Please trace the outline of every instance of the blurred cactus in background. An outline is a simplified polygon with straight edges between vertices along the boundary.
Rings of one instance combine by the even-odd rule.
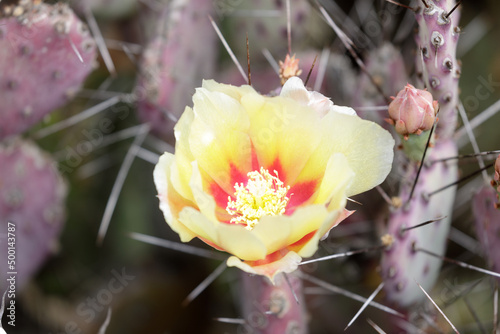
[[[9,333],[258,333],[436,333],[498,333],[498,299],[500,216],[500,134],[495,125],[500,121],[500,50],[497,44],[499,5],[494,1],[464,2],[452,0],[356,1],[131,0],[53,1],[29,0],[0,0],[0,293],[7,291],[1,329]],[[164,152],[190,154],[177,140],[197,144],[189,138],[174,124],[193,106],[192,97],[204,78],[239,86],[249,83],[261,95],[277,96],[288,78],[297,75],[307,84],[307,101],[330,106],[328,99],[314,100],[325,95],[336,106],[351,106],[361,118],[373,121],[389,131],[396,143],[392,172],[378,188],[349,199],[340,224],[324,235],[313,258],[303,259],[294,272],[275,276],[273,285],[269,279],[226,266],[229,254],[215,250],[197,239],[184,244],[168,226],[159,208],[152,170]],[[172,188],[185,194],[198,180],[174,179]],[[306,136],[283,139],[300,147]],[[174,205],[196,207],[203,198],[196,198],[197,203],[183,202]],[[15,301],[15,328],[12,322],[11,300]],[[238,120],[216,120],[231,127]],[[286,201],[300,198],[300,188]],[[298,134],[306,124],[294,124]],[[177,169],[191,169],[189,162]]]

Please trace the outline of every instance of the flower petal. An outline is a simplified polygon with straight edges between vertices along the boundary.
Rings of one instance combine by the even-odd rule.
[[[194,232],[184,226],[178,219],[179,213],[187,207],[190,207],[194,205],[193,203],[180,196],[173,187],[171,181],[171,166],[175,163],[175,159],[173,155],[169,153],[164,153],[160,158],[158,163],[155,167],[153,175],[160,201],[160,208],[164,214],[166,221],[173,230],[178,233],[182,242],[187,242],[193,239],[196,235]]]
[[[378,185],[386,178],[392,167],[394,140],[388,132],[375,123],[367,121],[355,116],[331,112],[323,118],[321,128],[317,130],[321,133],[322,139],[322,143],[318,148],[311,156],[307,164],[308,168],[319,168],[326,165],[326,157],[330,157],[334,152],[343,153],[347,159],[349,166],[354,172],[355,176],[347,192],[347,196],[352,196],[370,189]]]
[[[262,101],[259,108],[255,108],[255,102],[253,96],[246,96],[242,98],[242,103],[249,113],[251,124],[249,133],[260,165],[271,171],[278,162],[283,170],[278,170],[280,179],[288,185],[292,184],[301,171],[308,158],[320,143],[320,139],[316,134],[316,128],[320,126],[321,121],[309,108],[299,105],[290,99],[279,97],[268,98]]]
[[[203,88],[210,92],[219,92],[227,95],[238,101],[241,100],[241,97],[247,94],[252,93],[256,93],[252,86],[247,85],[243,85],[238,87],[231,85],[219,83],[213,80],[203,80],[202,84],[202,88]]]
[[[277,274],[282,273],[290,273],[296,270],[298,266],[302,259],[297,253],[293,252],[289,252],[282,256],[278,258],[274,256],[268,262],[262,261],[257,262],[259,263],[245,262],[241,261],[240,259],[234,256],[228,258],[227,263],[228,267],[236,267],[242,270],[251,274],[263,275],[269,278],[274,285],[274,280]]]
[[[346,196],[346,192],[349,188],[354,179],[355,174],[351,168],[347,159],[343,153],[334,153],[330,158],[327,164],[323,178],[314,202],[320,204],[329,203],[329,208],[337,210],[345,205],[344,201]]]
[[[308,105],[310,99],[309,92],[305,87],[301,79],[295,76],[288,79],[283,86],[280,93],[280,96],[290,98],[296,101],[305,106]]]
[[[219,223],[215,223],[211,221],[199,211],[192,208],[185,208],[180,214],[179,220],[190,230],[194,232],[199,238],[208,244],[216,248],[227,252],[245,260],[253,261],[262,259],[266,257],[267,251],[264,243],[242,225]]]
[[[175,139],[176,137],[175,156],[175,162],[172,166],[172,176],[170,179],[177,192],[187,199],[193,200],[191,189],[189,187],[189,181],[191,177],[191,163],[194,159],[188,144],[188,140],[190,132],[190,128],[194,118],[194,114],[192,108],[186,107],[184,112],[180,118],[174,129]]]
[[[267,254],[273,253],[295,243],[308,234],[312,232],[316,232],[321,227],[328,215],[328,212],[324,205],[311,205],[297,210],[290,216],[283,215],[279,216],[266,216],[262,217],[252,231],[263,243],[267,250]]]
[[[191,126],[189,137],[189,146],[194,159],[198,161],[199,167],[216,182],[226,193],[234,193],[234,182],[242,180],[235,180],[235,175],[244,175],[251,170],[252,165],[250,140],[248,135],[249,121],[248,116],[238,101],[227,95],[217,92],[211,92],[200,87],[193,98],[195,105],[193,110],[195,116]]]
[[[317,116],[322,117],[328,113],[333,111],[336,112],[351,115],[356,115],[356,112],[351,107],[336,106],[329,98],[318,92],[314,91],[308,91],[305,87],[301,79],[297,77],[292,77],[287,80],[281,91],[280,96],[290,98],[302,105],[310,107],[317,113]]]
[[[203,186],[201,174],[198,168],[198,162],[193,160],[192,164],[192,176],[189,185],[192,191],[195,202],[200,212],[204,215],[210,220],[216,224],[219,223],[215,215],[216,210],[216,206],[214,198],[206,193],[203,188]]]

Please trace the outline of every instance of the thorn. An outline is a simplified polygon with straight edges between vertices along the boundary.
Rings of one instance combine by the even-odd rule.
[[[227,256],[220,253],[205,249],[196,247],[190,245],[159,238],[142,234],[140,233],[132,232],[127,235],[133,239],[139,241],[149,244],[173,250],[209,259],[213,259],[223,261],[227,260]]]
[[[268,49],[264,49],[263,48],[262,53],[271,66],[278,76],[280,71],[279,65],[274,58]]]
[[[214,320],[222,323],[235,324],[245,325],[246,323],[247,322],[243,319],[239,318],[227,318],[220,317],[212,319]]]
[[[226,262],[222,262],[219,266],[200,283],[186,298],[182,303],[182,306],[186,307],[190,302],[191,302],[209,286],[216,278],[220,276],[227,267]]]
[[[494,317],[493,321],[494,321],[493,327],[494,327],[493,333],[497,334],[498,328],[498,283],[495,284],[494,299],[493,297],[494,305]]]
[[[314,85],[313,90],[316,91],[320,91],[323,83],[328,64],[328,60],[330,55],[330,49],[326,48],[323,48],[319,61],[318,65],[317,76]]]
[[[417,173],[416,177],[412,186],[411,191],[409,197],[407,201],[407,205],[411,201],[414,191],[420,175],[422,168],[423,168],[425,159],[433,133],[437,123],[438,119],[439,109],[436,114],[436,118],[434,123],[429,133],[429,135],[420,163]]]
[[[246,33],[246,40],[247,56],[247,60],[248,74],[247,79],[248,85],[252,86],[251,85],[251,74],[250,61],[249,44],[248,33]]]
[[[411,10],[415,12],[417,11],[416,8],[413,8],[411,7],[400,3],[392,0],[385,0],[388,2],[401,7]]]
[[[479,318],[477,314],[470,303],[467,297],[465,296],[463,297],[464,301],[469,311],[473,317],[481,333],[482,334],[487,334],[487,332],[484,327]]]
[[[77,176],[80,180],[84,180],[89,178],[113,166],[117,159],[116,154],[110,154],[106,154],[99,157],[93,160],[78,167]]]
[[[443,309],[444,309],[453,304],[462,297],[468,294],[469,293],[477,286],[483,281],[484,277],[479,279],[478,279],[469,284],[468,285],[465,289],[461,291],[458,295],[453,292],[452,287],[448,286],[448,285],[445,279],[444,283],[453,294],[453,298],[449,299],[444,302]]]
[[[140,55],[143,51],[143,47],[139,44],[121,41],[112,39],[106,38],[105,41],[107,48],[110,49],[118,50],[126,52],[125,50],[136,56]]]
[[[84,61],[81,55],[76,46],[72,40],[73,39],[69,38],[68,39],[73,50],[77,56],[79,60],[83,65]]]
[[[313,62],[311,67],[308,73],[307,77],[305,81],[304,86],[307,86],[307,84],[310,78],[311,74],[316,62],[318,55],[316,55]]]
[[[421,0],[426,8],[429,8],[429,6],[426,1],[427,0]]]
[[[435,50],[435,57],[434,55],[435,65],[434,63],[435,68],[438,68],[438,45],[436,44],[434,44]],[[433,82],[431,82],[431,87],[433,86]]]
[[[372,293],[359,310],[344,329],[345,332],[359,316],[368,305],[375,297],[380,291],[383,287],[384,286],[384,282],[383,282],[381,283],[380,283],[376,290]]]
[[[369,324],[380,334],[386,334],[386,332],[384,331],[369,318],[366,319]]]
[[[361,296],[323,281],[317,278],[300,271],[298,271],[298,275],[300,278],[310,282],[326,290],[334,293],[339,294],[352,299],[358,301],[362,303],[366,302],[367,299]],[[379,309],[390,314],[403,318],[404,318],[404,315],[391,308],[373,301],[368,304],[371,306]]]
[[[445,332],[441,329],[437,323],[436,318],[437,317],[432,317],[428,314],[423,312],[424,311],[418,311],[417,314],[419,316],[429,325],[431,326],[435,333],[445,334]]]
[[[106,330],[109,325],[111,319],[112,311],[111,307],[109,307],[107,313],[106,318],[104,322],[98,332],[98,334],[105,334],[106,332]]]
[[[486,170],[493,166],[494,166],[495,162],[492,162],[492,163],[462,178],[452,183],[442,187],[434,191],[427,194],[427,198],[429,198],[435,194],[440,192],[452,186],[456,185],[473,177],[478,174],[479,174],[484,170]]]
[[[489,107],[473,118],[470,122],[471,129],[473,130],[493,116],[497,114],[500,109],[500,99],[493,104]],[[455,137],[458,142],[460,142],[461,137],[462,137],[466,134],[466,130],[465,127],[463,127],[456,131]],[[461,146],[463,146],[464,143],[463,142]]]
[[[459,103],[458,109],[460,114],[472,146],[475,153],[480,153],[480,150],[475,136],[471,127],[464,107],[462,103]],[[485,166],[484,162],[481,156],[477,156],[477,160],[480,168],[484,168]],[[483,178],[486,183],[488,183],[489,179],[486,171],[484,170],[482,174]]]
[[[455,6],[451,9],[449,13],[445,15],[445,16],[447,20],[449,16],[457,9],[460,4],[461,4],[462,0],[459,0]]]
[[[366,68],[366,67],[353,48],[354,44],[350,38],[338,27],[330,16],[329,16],[324,7],[319,6],[320,11],[326,20],[328,24],[334,31],[340,39],[348,51],[355,60],[357,64],[360,68],[369,78],[371,82],[377,90],[379,94],[383,97],[388,105],[391,101],[385,94],[380,86]]]
[[[388,105],[384,106],[365,106],[353,107],[353,109],[361,111],[388,111]]]
[[[463,248],[466,249],[472,253],[480,256],[484,255],[480,251],[481,247],[480,243],[475,239],[471,237],[467,234],[463,232],[452,226],[450,230],[448,238],[452,241],[459,245]],[[470,200],[470,195],[469,198]]]
[[[139,66],[137,58],[137,53],[132,50],[129,46],[131,44],[126,43],[122,43],[121,46],[121,51],[123,51],[129,59],[134,66],[134,68],[136,71],[137,73],[139,70]]]
[[[466,54],[478,44],[491,29],[490,23],[485,20],[485,16],[482,14],[477,14],[463,29],[459,26],[453,27],[453,33],[460,36],[460,47],[457,47],[457,53],[462,57]],[[468,33],[462,37],[461,35],[465,31]]]
[[[75,94],[77,97],[89,99],[106,100],[110,98],[122,95],[123,94],[119,92],[107,91],[96,89],[92,89],[82,88],[77,92]]]
[[[410,227],[402,228],[401,228],[400,232],[403,233],[409,230],[417,228],[433,223],[441,220],[447,217],[448,216],[445,216],[438,218],[421,223]]]
[[[346,200],[357,204],[363,206],[363,204],[362,203],[350,198],[346,198],[348,199]]]
[[[213,27],[226,50],[242,76],[246,82],[248,80],[247,76],[244,71],[241,65],[238,61],[235,55],[231,49],[228,44],[217,25],[211,16],[209,16],[210,21]]]
[[[102,142],[98,145],[92,146],[92,149],[88,153],[95,151],[97,149],[101,149],[105,147],[109,146],[113,144],[130,138],[135,137],[140,130],[143,125],[133,126],[116,132],[109,135],[104,136]],[[66,149],[61,151],[54,153],[54,157],[59,161],[64,161],[66,158]],[[91,164],[94,162],[90,162],[86,164]],[[85,165],[83,165],[79,168],[81,168]]]
[[[160,155],[157,154],[141,147],[138,147],[137,157],[138,157],[154,165],[155,165],[158,163]]]
[[[286,0],[286,5],[287,23],[287,31],[288,49],[288,54],[292,55],[291,48],[291,13],[290,0]]]
[[[500,153],[500,149],[495,151],[488,151],[477,153],[471,154],[457,155],[459,156],[450,157],[439,159],[437,159],[429,161],[431,165],[435,163],[441,162],[445,162],[451,160],[458,160],[462,159],[471,158],[479,156],[495,155]]]
[[[290,289],[291,292],[298,306],[299,305],[300,305],[298,297],[295,292],[288,276],[286,273],[283,273],[285,280]]]
[[[335,254],[322,257],[306,261],[301,262],[299,265],[304,265],[312,263],[324,261],[342,257],[352,256],[353,255],[382,249],[382,248],[386,247],[385,245],[382,245],[378,246],[351,251]]]
[[[141,128],[138,132],[123,161],[114,184],[110,195],[101,221],[96,242],[98,246],[102,245],[105,236],[122,188],[131,166],[137,154],[138,149],[148,134],[149,132],[149,125],[146,124],[141,126]]]
[[[434,301],[428,294],[424,289],[419,283],[415,281],[415,282],[424,293],[431,302],[441,314],[450,325],[454,331],[458,334],[460,334],[453,324],[451,322],[444,313]]]
[[[175,150],[174,146],[154,136],[151,136],[146,138],[146,140],[147,144],[151,146],[155,151],[161,154],[165,152],[168,152],[173,154]]]
[[[419,248],[415,248],[415,251],[419,251],[424,253],[435,257],[447,262],[452,263],[461,267],[468,269],[473,270],[489,275],[500,278],[500,273],[495,272],[481,268],[462,262],[445,257],[424,249]]]
[[[33,136],[36,139],[40,139],[54,133],[76,124],[118,103],[123,99],[123,95],[115,96],[92,107],[71,117],[47,127],[44,128],[36,132]]]
[[[95,40],[100,53],[107,68],[112,77],[116,77],[116,70],[110,54],[107,48],[103,37],[96,20],[90,9],[90,6],[86,6],[84,14],[90,29]]]
[[[391,206],[394,204],[392,200],[384,190],[381,186],[377,186],[376,189],[382,197],[386,202],[387,203]]]
[[[425,46],[424,48],[420,48],[420,59],[422,68],[422,72],[416,74],[420,74],[422,75],[418,77],[422,80],[424,87],[425,90],[428,90],[428,85],[429,81],[428,72],[425,64],[424,55],[429,51],[423,51],[428,49]]]

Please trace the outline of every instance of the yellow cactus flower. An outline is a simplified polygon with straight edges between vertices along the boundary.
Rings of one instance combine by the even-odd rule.
[[[302,259],[313,255],[317,249],[319,240],[350,213],[345,208],[347,197],[369,190],[383,181],[391,169],[394,141],[389,133],[376,124],[359,118],[351,108],[335,106],[329,99],[318,93],[307,91],[299,78],[293,77],[286,82],[279,96],[271,97],[263,96],[247,85],[239,87],[217,83],[212,80],[205,81],[193,96],[194,108],[187,107],[175,128],[176,145],[174,155],[167,153],[162,155],[153,173],[161,208],[168,223],[185,243],[196,237],[215,248],[233,255],[227,260],[228,266],[234,266],[251,273],[268,276],[272,281],[277,273],[294,271]]]

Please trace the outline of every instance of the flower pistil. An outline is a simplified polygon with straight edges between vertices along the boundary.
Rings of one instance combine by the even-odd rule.
[[[234,195],[236,199],[233,201],[229,196],[226,211],[230,214],[234,216],[229,222],[239,224],[246,224],[246,228],[250,230],[254,228],[260,218],[264,216],[269,216],[282,215],[285,211],[287,205],[290,198],[286,195],[291,186],[285,186],[283,182],[279,179],[278,172],[274,171],[275,176],[271,175],[268,170],[261,167],[259,171],[253,171],[248,173],[248,181],[246,185],[239,183],[234,184],[235,191]]]

